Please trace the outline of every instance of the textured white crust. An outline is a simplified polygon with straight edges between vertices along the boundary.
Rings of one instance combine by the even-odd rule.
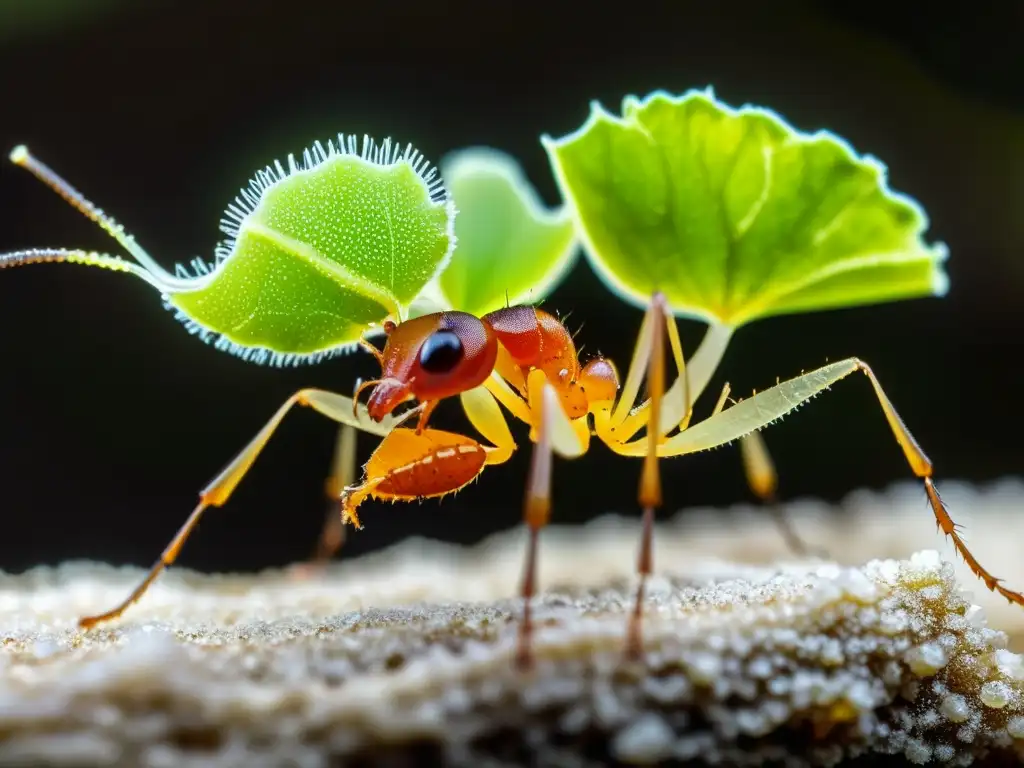
[[[412,539],[370,557],[342,559],[317,578],[294,579],[284,570],[210,576],[172,567],[121,620],[86,634],[76,628],[78,615],[111,607],[142,579],[143,570],[74,562],[0,577],[0,689],[0,764],[57,766],[186,765],[217,766],[422,764],[423,753],[447,768],[691,764],[698,756],[717,766],[952,765],[1016,765],[1024,751],[1024,658],[1019,653],[1024,614],[985,592],[965,596],[956,575],[973,576],[936,552],[917,549],[938,541],[915,482],[880,493],[858,492],[837,507],[808,499],[784,505],[799,528],[838,554],[841,562],[790,559],[767,514],[750,505],[691,511],[659,525],[655,539],[657,573],[647,582],[643,664],[623,664],[624,636],[634,594],[637,518],[603,517],[584,526],[554,525],[545,530],[534,639],[537,669],[524,675],[511,664],[522,603],[514,596],[526,540],[521,527],[470,548]],[[974,543],[1002,557],[1006,577],[1019,577],[1023,482],[1011,477],[983,489],[957,482],[946,483],[947,497],[976,516]]]

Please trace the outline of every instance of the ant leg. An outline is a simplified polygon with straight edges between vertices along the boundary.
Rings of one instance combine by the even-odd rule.
[[[805,557],[811,555],[827,558],[828,554],[824,549],[809,546],[799,534],[790,518],[778,502],[776,494],[778,481],[777,472],[761,433],[756,430],[740,438],[741,454],[748,485],[769,512],[787,546],[794,555]]]
[[[557,413],[563,413],[557,391],[545,380],[541,371],[531,371],[528,381],[531,411],[535,414],[536,432],[536,442],[532,452],[531,463],[524,499],[524,518],[528,533],[527,547],[521,584],[520,595],[523,601],[523,611],[517,640],[516,665],[523,671],[532,667],[533,659],[531,643],[533,634],[532,603],[537,584],[537,554],[540,530],[549,522],[551,505],[551,480],[553,456],[552,439],[553,421]]]
[[[722,390],[711,415],[716,415],[723,410],[728,399],[731,389],[730,385],[727,381],[723,386]]]
[[[357,510],[368,497],[396,501],[408,501],[443,496],[461,489],[477,477],[487,465],[503,463],[511,457],[515,449],[514,440],[497,403],[486,389],[479,387],[461,394],[460,399],[471,422],[492,445],[485,445],[468,436],[434,429],[397,428],[392,430],[377,447],[366,464],[362,483],[344,488],[341,497],[341,522],[361,528]]]
[[[668,320],[668,311],[664,296],[657,292],[652,299],[651,306],[654,318],[651,329],[647,371],[648,400],[649,404],[646,440],[647,449],[644,457],[638,494],[638,500],[643,512],[642,530],[637,569],[639,577],[633,610],[629,622],[626,641],[626,653],[630,658],[639,659],[642,653],[642,637],[641,628],[646,582],[653,569],[653,532],[655,511],[662,506],[662,497],[658,457],[658,444],[662,438],[661,425],[661,414],[662,402],[665,392],[665,374],[664,325]]]
[[[595,432],[614,452],[645,457],[637,497],[643,512],[641,537],[637,567],[639,582],[627,631],[626,650],[628,656],[635,658],[642,653],[641,623],[646,581],[653,569],[653,532],[655,511],[663,504],[658,463],[659,447],[666,434],[676,428],[687,429],[692,413],[689,378],[677,329],[663,294],[655,292],[644,316],[625,383],[613,411],[609,404],[600,404],[593,409]],[[667,336],[679,377],[666,392],[665,340]],[[647,379],[648,398],[641,406],[633,407],[644,375]],[[730,387],[726,384],[715,407],[716,414],[724,407]],[[723,351],[729,334],[716,334],[716,347]],[[627,442],[641,427],[646,427],[646,437],[633,442]],[[642,443],[643,449],[629,454],[629,449]],[[700,375],[705,379],[711,375],[706,372]],[[705,362],[711,358],[705,353]]]
[[[355,483],[357,478],[357,434],[355,429],[348,424],[343,424],[338,431],[331,466],[331,471],[325,483],[325,492],[328,508],[317,546],[309,560],[294,567],[297,578],[305,578],[323,569],[342,547],[346,538],[343,509],[346,489]],[[396,417],[395,425],[425,410],[422,405]]]
[[[733,332],[729,326],[713,323],[709,327],[699,346],[689,360],[685,360],[677,326],[671,314],[666,310],[664,319],[678,377],[667,389],[663,397],[660,419],[660,432],[665,435],[674,428],[686,429],[692,417],[693,405],[701,396],[723,357]],[[638,336],[625,385],[611,421],[611,428],[606,430],[605,435],[614,442],[625,443],[648,423],[647,409],[651,406],[649,400],[635,406],[640,378],[646,365],[646,352],[649,348],[650,307]],[[600,424],[595,418],[595,425],[600,429]]]
[[[649,304],[638,333],[628,372],[619,397],[612,411],[601,409],[595,412],[595,429],[605,442],[624,443],[650,423],[651,397],[637,406],[636,401],[645,373],[649,376],[654,334],[659,333],[662,341],[667,333],[679,377],[667,391],[663,391],[660,402],[659,419],[662,435],[676,426],[689,423],[692,413],[688,368],[685,362],[678,330],[668,311],[666,302],[660,294],[655,294],[655,299]],[[663,340],[657,348],[662,349]]]
[[[325,483],[325,493],[328,507],[316,548],[307,562],[298,564],[294,570],[296,578],[306,578],[323,569],[344,544],[346,533],[341,514],[343,493],[346,487],[355,482],[357,461],[356,444],[356,431],[348,424],[341,426],[338,431],[331,466],[331,471]]]
[[[319,389],[303,389],[294,394],[283,403],[271,418],[250,442],[200,494],[200,501],[159,557],[143,580],[121,604],[101,614],[80,618],[79,627],[89,629],[101,623],[118,618],[132,605],[139,600],[163,570],[174,562],[184,544],[207,508],[222,506],[245,475],[285,416],[295,404],[305,405],[336,421],[377,434],[386,434],[391,429],[393,419],[386,419],[379,424],[370,420],[363,406],[356,418],[352,416],[352,399],[338,394]]]
[[[677,326],[670,313],[665,298],[656,299],[660,306],[649,304],[638,333],[630,366],[619,396],[613,406],[607,403],[596,404],[593,408],[595,433],[614,450],[616,445],[625,444],[639,431],[650,424],[652,403],[649,397],[639,405],[635,405],[641,382],[649,371],[653,335],[657,326],[662,339],[667,337],[678,376],[672,385],[663,390],[660,402],[657,433],[663,436],[676,428],[684,429],[690,424],[696,392],[691,385],[690,365],[685,361]],[[704,388],[710,375],[709,365],[716,365],[728,339],[728,333],[715,331],[706,335],[694,359],[700,358],[701,368],[697,373],[699,387]]]
[[[826,366],[764,390],[662,442],[657,448],[661,457],[682,455],[723,445],[768,425],[852,373],[859,371],[867,376],[892,432],[914,474],[922,480],[928,500],[940,530],[950,538],[956,550],[971,570],[991,591],[996,592],[1012,603],[1024,606],[1024,594],[1006,588],[972,554],[959,534],[960,528],[953,520],[940,498],[933,481],[933,465],[907,428],[884,392],[878,380],[867,364],[856,358],[850,358]],[[646,446],[640,440],[615,447],[621,455],[642,456]]]
[[[552,461],[554,453],[569,459],[584,454],[589,444],[589,432],[579,429],[579,424],[586,424],[584,419],[571,420],[563,409],[559,394],[547,380],[542,371],[535,369],[529,373],[527,381],[528,406],[532,415],[531,434],[535,441],[524,501],[524,519],[528,532],[527,548],[520,593],[523,603],[523,613],[519,628],[515,661],[518,668],[524,670],[531,668],[534,660],[531,644],[533,635],[532,604],[537,588],[537,570],[539,534],[550,518]]]
[[[345,488],[356,482],[357,454],[357,431],[348,424],[340,426],[332,462],[332,471],[325,484],[325,491],[328,501],[329,508],[314,557],[314,564],[324,564],[334,556],[344,543],[345,535],[345,528],[341,520],[341,499]]]

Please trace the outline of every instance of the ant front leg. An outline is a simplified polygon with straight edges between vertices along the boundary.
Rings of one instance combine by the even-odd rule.
[[[385,434],[392,428],[394,419],[388,418],[378,424],[369,419],[364,407],[353,417],[353,401],[347,397],[319,389],[302,389],[285,401],[255,437],[200,494],[200,501],[142,581],[122,603],[101,614],[81,618],[78,626],[88,630],[101,623],[118,618],[133,604],[139,600],[164,569],[174,563],[181,549],[208,507],[219,507],[227,502],[235,488],[248,471],[287,413],[297,404],[310,407],[331,419],[372,433]]]
[[[787,546],[794,555],[803,557],[813,555],[828,559],[828,552],[822,548],[809,546],[800,535],[787,513],[780,505],[777,499],[778,476],[770,454],[760,431],[754,431],[740,438],[741,455],[748,486],[767,509]]]
[[[506,462],[515,450],[514,440],[495,400],[482,386],[459,395],[470,422],[494,445],[485,445],[468,436],[429,428],[396,428],[386,435],[366,464],[362,483],[343,488],[341,495],[340,524],[351,523],[358,529],[362,527],[357,512],[360,505],[369,498],[397,501],[408,501],[443,496],[461,489],[481,474],[485,466]]]

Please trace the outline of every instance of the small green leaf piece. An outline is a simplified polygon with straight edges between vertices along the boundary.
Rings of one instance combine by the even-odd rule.
[[[573,212],[590,262],[612,289],[630,301],[645,306],[653,290],[662,290],[677,314],[735,327],[765,316],[944,294],[949,284],[943,266],[948,251],[941,242],[930,246],[921,239],[929,223],[922,208],[908,197],[888,190],[885,167],[871,156],[858,156],[844,140],[828,132],[800,133],[770,110],[748,106],[736,110],[721,103],[710,89],[674,96],[658,91],[641,100],[626,97],[620,118],[593,103],[590,117],[579,130],[560,139],[542,137],[562,192]]]
[[[438,276],[434,290],[435,304],[480,315],[509,304],[534,303],[544,298],[565,275],[574,263],[578,248],[573,221],[565,208],[547,209],[515,159],[509,155],[490,148],[475,147],[454,152],[442,160],[441,172],[458,212],[455,218],[456,248],[448,265]]]
[[[195,333],[220,335],[217,344],[238,350],[263,349],[276,356],[314,356],[357,341],[366,330],[388,317],[403,319],[414,299],[445,266],[454,246],[454,209],[437,175],[411,147],[404,149],[386,140],[379,145],[365,139],[360,153],[353,137],[339,137],[338,146],[315,144],[298,164],[290,155],[287,171],[280,163],[261,171],[228,209],[220,225],[230,240],[219,247],[215,265],[199,264],[186,289],[166,292],[167,302]]]

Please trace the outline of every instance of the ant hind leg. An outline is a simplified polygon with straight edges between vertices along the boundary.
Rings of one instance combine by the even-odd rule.
[[[777,498],[778,475],[762,435],[758,430],[741,437],[740,442],[743,465],[748,485],[770,514],[788,549],[796,556],[829,559],[829,554],[825,548],[808,544],[802,537],[784,508],[780,504]]]

